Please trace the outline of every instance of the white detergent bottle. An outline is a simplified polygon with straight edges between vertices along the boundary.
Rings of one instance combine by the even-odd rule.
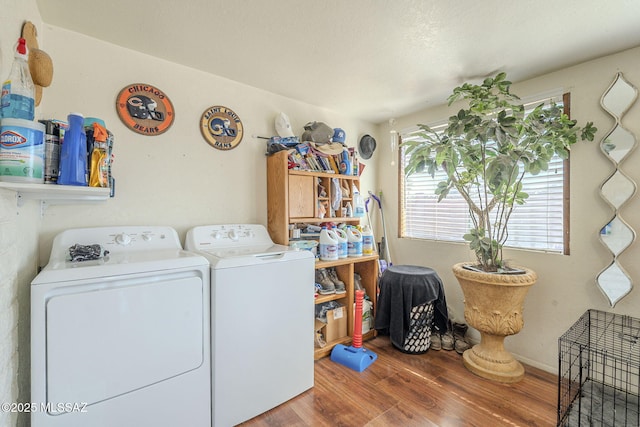
[[[362,246],[362,235],[360,231],[354,227],[349,226],[346,232],[348,239],[348,257],[359,257],[363,255]]]
[[[362,232],[362,238],[363,240],[362,245],[362,249],[363,255],[372,255],[374,252],[374,238],[373,233],[369,225],[364,225]]]
[[[347,217],[351,217],[353,216],[353,212],[352,207],[349,201],[346,205],[345,212],[345,216]]]
[[[346,232],[343,229],[337,228],[334,230],[338,240],[338,258],[348,258],[348,240]]]
[[[365,215],[365,207],[363,199],[358,190],[355,184],[352,188],[353,193],[353,207],[354,213],[352,214],[356,217],[364,217]]]
[[[320,233],[319,245],[320,251],[320,260],[325,261],[332,261],[338,259],[338,241],[337,236],[333,230],[329,230],[325,227],[323,227]]]
[[[366,299],[362,301],[362,334],[366,334],[374,327],[372,314],[373,310],[373,304],[370,300]]]

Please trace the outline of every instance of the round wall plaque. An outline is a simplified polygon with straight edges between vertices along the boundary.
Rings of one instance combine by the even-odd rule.
[[[243,126],[241,120],[235,112],[223,106],[212,106],[202,114],[200,122],[200,128],[203,136],[208,143],[215,148],[222,150],[230,150],[234,148],[241,142],[243,135]]]
[[[150,136],[158,135],[164,133],[172,124],[175,117],[174,109],[170,100],[164,92],[153,86],[147,84],[137,83],[124,87],[117,96],[116,107],[118,115],[122,121],[128,128],[137,133]]]

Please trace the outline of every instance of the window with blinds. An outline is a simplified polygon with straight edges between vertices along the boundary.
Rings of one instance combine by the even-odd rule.
[[[509,238],[503,246],[568,254],[568,223],[565,219],[568,215],[568,188],[568,161],[564,161],[556,156],[549,165],[548,171],[543,171],[536,175],[526,174],[523,181],[523,189],[530,195],[526,203],[515,208],[509,222]],[[463,197],[453,188],[447,197],[439,202],[435,192],[438,182],[446,179],[446,174],[439,170],[433,178],[426,172],[405,176],[403,171],[408,160],[401,145],[400,156],[401,161],[400,230],[401,237],[445,241],[464,242],[462,237],[472,226],[467,205]],[[420,129],[416,127],[401,132],[402,141],[420,139]],[[551,100],[564,99],[559,103],[568,112],[568,93],[564,97],[557,95]],[[545,100],[539,100],[524,104],[532,108]],[[443,129],[447,124],[431,125],[434,130]]]

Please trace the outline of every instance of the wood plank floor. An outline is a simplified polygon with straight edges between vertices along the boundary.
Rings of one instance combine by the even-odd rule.
[[[438,426],[445,427],[474,426],[478,427],[519,426],[552,426],[556,425],[557,381],[556,375],[525,365],[526,375],[521,382],[514,384],[501,384],[486,380],[471,373],[463,366],[462,357],[454,351],[430,351],[422,355],[410,355],[399,352],[390,343],[388,337],[380,336],[364,343],[364,347],[378,354],[378,361],[361,373],[331,361],[328,357],[315,362],[315,387],[283,404],[242,424],[243,427],[278,426]]]

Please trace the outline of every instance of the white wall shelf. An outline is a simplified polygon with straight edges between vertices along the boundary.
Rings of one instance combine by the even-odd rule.
[[[75,186],[48,184],[38,184],[7,182],[0,182],[0,188],[17,192],[17,205],[22,206],[25,200],[30,200],[34,199],[51,204],[80,203],[106,201],[110,196],[110,188],[106,188]]]

